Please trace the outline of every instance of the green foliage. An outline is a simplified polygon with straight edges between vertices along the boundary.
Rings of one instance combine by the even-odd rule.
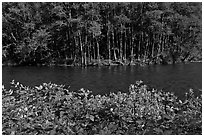
[[[130,3],[126,2],[124,3],[116,2],[118,3],[82,2],[76,3],[72,2],[55,3],[37,2],[33,3],[21,2],[2,2],[2,31],[3,63],[10,61],[22,65],[51,64],[60,60],[66,64],[67,59],[71,59],[82,65],[87,65],[97,59],[102,58],[112,60],[119,60],[122,62],[137,60],[144,60],[149,63],[165,63],[172,59],[171,63],[185,61],[192,61],[201,60],[202,44],[201,46],[202,10],[202,3],[186,2],[182,3],[174,2],[151,2],[147,3],[140,2]],[[161,56],[165,51],[168,56]]]
[[[29,135],[41,134],[50,135],[72,134],[76,135],[81,134],[100,134],[104,135],[111,134],[124,134],[128,135],[135,134],[165,134],[163,135],[172,134],[202,134],[202,97],[195,97],[191,88],[186,94],[184,101],[178,100],[173,93],[158,91],[154,89],[149,89],[142,81],[138,81],[134,84],[130,85],[129,92],[125,93],[118,92],[107,95],[92,95],[90,90],[81,89],[75,93],[71,91],[63,85],[58,85],[50,83],[43,83],[41,86],[31,87],[24,86],[18,82],[16,83],[12,80],[13,89],[7,90],[3,88],[2,91],[2,134],[20,135],[31,134]]]

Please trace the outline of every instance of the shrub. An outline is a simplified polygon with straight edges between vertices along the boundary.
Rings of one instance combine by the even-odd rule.
[[[195,97],[192,89],[187,92],[184,101],[178,100],[176,96],[173,93],[160,91],[153,89],[149,89],[142,81],[138,81],[134,84],[130,85],[128,94],[119,92],[115,93],[111,93],[108,95],[92,95],[90,90],[81,89],[77,92],[73,92],[71,91],[63,85],[58,85],[51,83],[44,83],[39,86],[33,87],[24,86],[18,82],[16,84],[13,80],[11,83],[13,85],[14,89],[7,90],[3,88],[2,91],[2,134],[31,135],[40,134],[47,135],[52,134],[50,135],[70,134],[74,135],[83,134],[89,135],[90,134],[99,134],[103,135],[110,134],[124,134],[128,135],[135,134],[165,134],[202,134],[202,97]]]

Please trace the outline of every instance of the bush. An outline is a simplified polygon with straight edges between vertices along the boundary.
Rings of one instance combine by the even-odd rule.
[[[111,93],[108,95],[92,95],[90,90],[81,89],[77,92],[73,92],[71,91],[63,85],[58,85],[50,83],[44,83],[37,87],[33,87],[24,86],[18,82],[16,83],[12,80],[13,90],[2,89],[2,133],[12,135],[33,135],[37,134],[50,135],[58,135],[62,134],[66,135],[71,134],[75,135],[82,134],[99,134],[103,135],[110,134],[124,134],[128,135],[135,134],[164,134],[162,135],[171,134],[202,134],[202,97],[195,97],[193,92],[191,89],[186,94],[184,101],[178,100],[176,96],[173,93],[160,91],[153,89],[149,89],[142,81],[138,81],[134,84],[130,85],[128,93]]]

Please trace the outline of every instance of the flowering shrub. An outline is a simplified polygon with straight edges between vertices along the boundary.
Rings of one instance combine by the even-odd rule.
[[[193,91],[189,90],[186,94],[184,101],[178,100],[176,96],[173,93],[160,91],[153,89],[149,89],[142,81],[138,81],[134,84],[130,85],[128,93],[111,93],[108,95],[92,95],[90,90],[81,89],[77,92],[73,92],[71,91],[63,85],[58,85],[50,83],[44,83],[37,87],[33,87],[24,86],[17,82],[12,81],[11,83],[15,89],[11,90],[2,89],[2,134],[21,135],[29,134],[32,135],[38,134],[49,135],[71,134],[75,135],[82,134],[99,134],[103,135],[110,134],[124,134],[128,135],[135,134],[161,134],[165,135],[170,134],[202,134],[202,97],[195,97]]]

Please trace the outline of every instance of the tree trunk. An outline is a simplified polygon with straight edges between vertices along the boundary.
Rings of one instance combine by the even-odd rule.
[[[144,56],[145,61],[146,61],[148,53],[148,38],[146,41],[145,48],[145,50],[144,53],[145,51]]]
[[[99,64],[100,62],[100,55],[99,50],[100,52],[99,48],[99,44],[97,39],[96,38],[97,48],[97,57]]]
[[[121,32],[120,37],[119,42],[120,40],[119,44],[120,42],[120,59],[122,62],[123,58],[123,48],[122,44],[123,46],[122,39],[122,23],[121,25],[121,30],[120,34]]]
[[[67,59],[66,47],[68,47],[68,39],[69,41],[68,36],[68,32],[66,30],[66,43],[64,47],[65,57]],[[70,45],[70,44],[69,43],[69,45]]]
[[[138,59],[140,59],[141,51],[141,37],[139,33],[139,37],[138,50]]]
[[[93,51],[93,55],[94,61],[96,59],[95,48],[95,44],[93,34],[92,35],[92,41]]]
[[[108,35],[109,29],[107,32],[107,37],[108,49],[108,55],[109,65],[110,63],[111,57],[110,44],[110,40]]]
[[[155,45],[154,41],[154,37],[153,35],[152,44],[152,59],[154,56],[154,51]]]
[[[134,56],[134,41],[133,32],[133,28],[131,26],[131,38],[132,36],[131,43],[131,64],[133,62]]]
[[[161,35],[159,35],[159,44],[158,51],[158,55],[162,54],[161,53]]]
[[[115,47],[114,36],[114,29],[112,32],[113,44],[113,48],[114,56],[114,60],[118,60],[117,59],[115,51]]]
[[[80,45],[81,57],[81,65],[84,65],[83,50],[83,47],[81,39],[81,34],[79,34],[79,41]]]
[[[93,45],[93,57],[94,61],[96,58],[95,49],[95,45]]]
[[[77,49],[78,45],[77,38],[78,37],[74,36],[75,46],[74,55],[75,53],[75,58],[76,58],[78,51]]]
[[[86,56],[87,52],[88,45],[87,42],[87,34],[85,37],[85,44],[83,45],[85,45],[84,49],[85,47],[84,54],[84,65],[87,66],[87,54]]]
[[[126,49],[127,51],[126,47],[127,49],[126,44],[126,30],[125,32],[124,36],[125,34],[124,39],[124,53],[125,63],[126,65],[126,59],[127,61],[126,56]]]

